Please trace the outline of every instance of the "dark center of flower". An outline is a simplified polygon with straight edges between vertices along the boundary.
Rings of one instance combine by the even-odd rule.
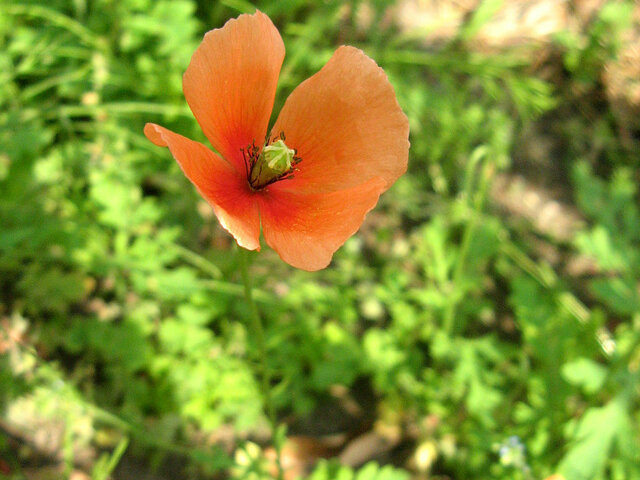
[[[253,143],[246,148],[242,150],[244,158],[247,178],[251,189],[255,191],[264,189],[268,185],[280,180],[292,178],[295,170],[295,166],[302,160],[296,154],[296,150],[288,148],[284,141],[285,138],[282,132],[280,136],[266,142],[265,146],[261,150]]]

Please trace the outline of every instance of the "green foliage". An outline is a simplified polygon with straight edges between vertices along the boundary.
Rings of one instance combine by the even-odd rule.
[[[604,63],[609,59],[616,56],[621,44],[621,33],[630,26],[633,12],[633,2],[624,0],[606,2],[598,13],[597,17],[592,23],[585,35],[579,35],[574,32],[561,32],[555,40],[566,49],[564,57],[564,65],[575,77],[578,82],[583,84],[596,82]]]
[[[408,480],[409,476],[407,473],[389,466],[380,467],[374,462],[370,462],[356,471],[340,465],[328,462],[321,462],[310,476],[309,480]]]
[[[579,191],[577,200],[586,213],[595,223],[593,227],[579,233],[576,237],[576,247],[583,253],[594,259],[602,274],[591,280],[590,286],[596,296],[616,313],[623,315],[632,315],[640,310],[640,293],[636,287],[639,280],[640,262],[640,209],[637,202],[637,187],[631,170],[625,168],[617,169],[609,183],[595,177],[586,163],[578,163],[574,171],[574,179]]]
[[[566,478],[584,479],[601,478],[608,460],[612,457],[612,450],[615,444],[627,448],[636,443],[636,439],[630,426],[632,421],[627,414],[625,402],[621,399],[614,399],[605,406],[589,409],[577,425],[572,435],[574,442],[569,448],[559,468]],[[629,466],[632,470],[628,471],[629,478],[633,478],[633,473],[637,474],[637,468]]]
[[[92,480],[107,480],[111,474],[115,469],[126,450],[129,442],[127,438],[123,438],[117,445],[111,454],[103,454],[96,462],[92,470]]]
[[[268,451],[244,439],[262,434],[267,424],[255,361],[257,341],[248,331],[249,314],[231,241],[165,149],[156,148],[141,134],[145,122],[156,121],[190,138],[204,139],[184,100],[180,85],[183,73],[204,32],[255,6],[268,13],[282,32],[287,51],[276,100],[275,113],[293,88],[324,65],[338,44],[360,46],[384,68],[412,125],[410,170],[385,195],[360,232],[336,253],[331,269],[315,273],[293,271],[266,248],[251,266],[256,300],[266,323],[267,366],[273,374],[273,400],[281,419],[312,418],[336,391],[368,396],[371,422],[403,433],[403,451],[392,459],[402,467],[369,462],[357,470],[322,460],[310,472],[308,479],[385,480],[432,477],[518,479],[544,478],[559,471],[568,480],[639,478],[640,264],[639,150],[623,147],[609,111],[590,115],[562,108],[574,101],[570,92],[597,89],[605,63],[617,53],[633,2],[608,1],[586,33],[558,35],[567,77],[562,88],[531,73],[529,60],[509,51],[489,55],[473,47],[475,35],[505,2],[484,0],[450,43],[432,49],[388,24],[387,8],[395,2],[226,1],[160,0],[11,2],[0,0],[0,354],[0,405],[5,419],[21,409],[41,420],[62,417],[67,477],[74,466],[73,447],[91,444],[100,448],[91,478],[107,479],[126,455],[144,459],[149,469],[165,460],[186,463],[184,478],[221,474],[240,479],[267,476]],[[563,192],[583,219],[577,232],[560,241],[502,210],[495,202],[495,180],[524,155],[519,139],[530,126],[552,124],[564,148],[539,170],[557,166],[566,180]],[[208,441],[230,425],[236,450],[231,456]],[[573,275],[567,265],[576,259],[589,262],[588,275]],[[0,438],[0,459],[14,457],[11,445]],[[430,445],[429,462],[416,458],[420,445]],[[544,257],[550,249],[563,260]]]

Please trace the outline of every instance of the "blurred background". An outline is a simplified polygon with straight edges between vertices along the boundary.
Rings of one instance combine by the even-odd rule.
[[[274,400],[280,421],[287,480],[529,479],[639,479],[640,469],[640,4],[628,0],[378,0],[358,1],[68,0],[0,1],[0,479],[75,480],[262,479],[272,476],[274,455],[251,354],[257,346],[247,331],[247,316],[234,244],[166,150],[155,147],[141,134],[145,122],[157,122],[194,139],[205,141],[182,96],[181,77],[204,33],[243,12],[266,11],[280,30],[287,50],[274,110],[276,114],[293,87],[322,67],[337,46],[348,43],[362,49],[385,69],[411,124],[410,171],[386,193],[359,232],[338,251],[329,269],[312,274],[292,269],[267,248],[252,257],[251,274],[266,327]]]

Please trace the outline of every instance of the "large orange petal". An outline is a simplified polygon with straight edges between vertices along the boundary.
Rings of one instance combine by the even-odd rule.
[[[260,195],[259,201],[263,232],[266,241],[280,256],[284,261],[295,267],[311,271],[326,267],[330,262],[333,254],[345,241],[359,229],[367,212],[375,206],[381,193],[385,187],[385,181],[380,178],[375,178],[355,187],[337,192],[307,194],[270,187]]]
[[[194,54],[183,78],[183,90],[190,108],[213,147],[240,172],[244,173],[244,161],[240,150],[253,142],[260,147],[264,142],[275,96],[277,81],[284,56],[284,45],[278,32],[268,16],[259,11],[252,15],[245,14],[228,21],[222,28],[213,30],[206,34],[203,41]]]
[[[244,174],[238,174],[232,166],[202,144],[177,134],[157,125],[149,123],[145,127],[144,132],[148,139],[158,146],[168,147],[184,173],[213,208],[215,213],[223,227],[235,238],[240,246],[252,250],[259,249],[260,222],[258,206],[255,196],[250,190]]]
[[[284,131],[287,146],[297,150],[297,155],[302,159],[294,178],[287,181],[287,188],[308,191],[331,191],[352,187],[375,177],[382,177],[387,190],[407,168],[409,143],[408,139],[409,129],[408,120],[398,104],[394,91],[383,70],[359,49],[344,46],[338,48],[327,64],[317,73],[298,86],[287,100],[271,132],[272,137]]]

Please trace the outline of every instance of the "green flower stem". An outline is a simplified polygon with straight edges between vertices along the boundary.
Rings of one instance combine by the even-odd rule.
[[[281,447],[280,442],[277,437],[277,420],[271,394],[271,373],[267,361],[267,349],[263,324],[253,297],[251,280],[248,271],[248,260],[249,252],[242,247],[238,247],[240,260],[240,268],[242,279],[244,286],[245,297],[250,310],[250,329],[257,344],[257,352],[256,356],[257,364],[261,367],[259,372],[266,413],[269,420],[271,429],[272,443],[276,453],[276,464],[278,473],[277,480],[282,480],[284,476],[281,460]]]

